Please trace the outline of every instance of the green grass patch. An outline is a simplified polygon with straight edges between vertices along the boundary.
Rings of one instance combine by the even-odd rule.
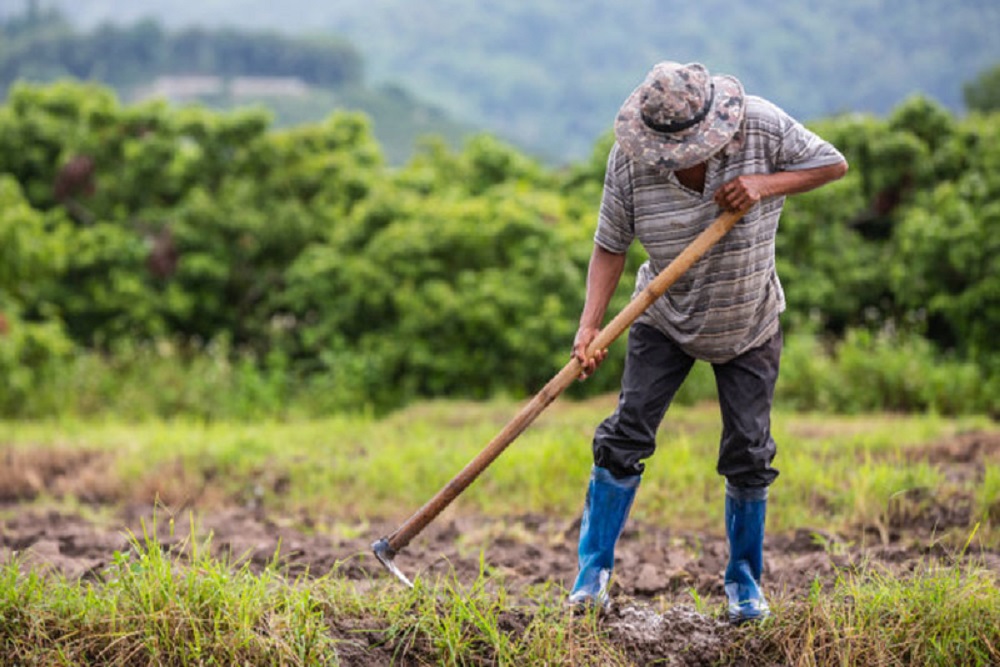
[[[320,579],[290,579],[274,566],[257,575],[207,556],[207,544],[185,543],[183,550],[169,554],[152,536],[134,537],[130,551],[118,554],[95,582],[70,581],[23,570],[15,562],[0,567],[0,650],[7,664],[83,665],[180,665],[533,664],[568,665],[626,664],[620,654],[602,638],[593,623],[570,623],[557,593],[543,588],[527,602],[514,604],[495,580],[483,574],[469,587],[447,577],[409,590],[393,585],[358,585],[337,577],[336,569]]]
[[[449,575],[418,583],[414,590],[377,582],[352,582],[339,577],[336,570],[321,578],[289,578],[275,565],[258,574],[206,556],[209,545],[188,540],[169,552],[151,536],[135,536],[129,550],[121,553],[92,581],[71,581],[24,570],[15,562],[0,567],[0,650],[9,664],[82,665],[367,665],[371,664],[628,665],[626,640],[610,631],[607,621],[595,615],[574,616],[561,606],[562,591],[543,586],[515,599],[484,566],[475,581],[465,586]],[[807,596],[773,599],[774,619],[717,638],[724,665],[994,665],[1000,658],[1000,589],[995,576],[967,560],[948,566],[927,565],[901,579],[885,575],[874,567],[840,571],[831,586],[817,581]],[[700,611],[714,616],[717,610],[705,607]]]
[[[290,577],[277,564],[253,573],[246,564],[212,559],[207,544],[188,539],[168,550],[144,533],[95,577],[72,581],[28,569],[16,559],[0,568],[0,652],[14,664],[191,665],[226,664],[470,664],[629,665],[629,651],[598,617],[571,618],[561,606],[563,591],[555,585],[508,593],[501,573],[485,568],[471,584],[450,575],[420,579],[413,592],[386,580],[350,581],[334,568],[323,577]],[[518,412],[520,402],[498,400],[484,403],[438,402],[419,404],[381,419],[363,415],[311,420],[245,422],[153,421],[127,423],[112,421],[0,422],[7,463],[26,467],[64,451],[101,451],[99,482],[119,487],[122,500],[154,493],[164,505],[209,486],[239,503],[251,498],[276,515],[305,511],[327,519],[340,534],[368,530],[367,521],[405,519],[459,471]],[[940,454],[970,432],[996,433],[988,419],[885,415],[832,416],[778,412],[773,419],[781,475],[773,488],[768,520],[771,533],[803,528],[835,531],[887,526],[903,511],[919,513],[922,504],[967,497],[978,532],[952,525],[969,552],[998,545],[999,467],[989,462],[980,474],[959,475]],[[947,566],[926,565],[897,579],[872,565],[840,570],[808,592],[774,596],[775,621],[719,638],[728,664],[873,665],[996,665],[1000,602],[996,576],[964,557]],[[583,402],[558,401],[453,504],[455,512],[496,516],[540,513],[575,518],[583,501],[593,429],[614,406],[613,395]],[[674,528],[721,534],[724,486],[714,469],[720,431],[716,404],[672,407],[634,508],[636,518]],[[50,491],[40,502],[82,507],[76,495],[56,496]],[[702,614],[720,614],[715,598],[698,604]]]
[[[997,665],[1000,661],[1000,592],[996,575],[974,565],[942,566],[927,564],[908,576],[899,579],[868,568],[856,573],[842,572],[829,591],[818,583],[806,599],[778,601],[774,606],[775,620],[747,632],[731,649],[730,663],[750,666],[784,664],[817,667],[831,665],[881,666],[898,665],[918,665],[948,667]]]
[[[145,502],[157,495],[165,505],[193,502],[206,486],[239,503],[253,501],[275,511],[308,511],[346,521],[406,518],[460,471],[519,410],[520,403],[500,400],[482,403],[454,402],[425,403],[380,419],[364,416],[342,416],[319,420],[243,422],[152,421],[128,424],[117,422],[0,422],[0,442],[10,449],[37,452],[49,447],[92,449],[108,453],[112,462],[101,478],[116,478],[121,498]],[[940,464],[922,460],[917,455],[931,444],[966,431],[996,428],[986,419],[888,415],[832,416],[776,413],[773,427],[779,447],[775,464],[782,473],[772,488],[768,522],[774,532],[803,527],[828,530],[885,524],[893,506],[916,496],[932,500],[957,493],[976,499],[975,521],[983,520],[987,529],[999,520],[997,508],[1000,479],[994,464],[983,478],[947,479]],[[525,513],[544,513],[575,517],[581,508],[591,461],[590,442],[594,427],[613,409],[613,396],[584,402],[563,401],[549,409],[453,504],[456,511],[498,516]],[[633,512],[638,519],[684,529],[721,532],[724,480],[714,472],[720,432],[718,408],[713,404],[672,407],[661,431],[657,453],[650,460]]]

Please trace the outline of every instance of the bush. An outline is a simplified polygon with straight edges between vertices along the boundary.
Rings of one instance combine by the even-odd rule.
[[[795,335],[787,337],[780,378],[776,391],[778,403],[795,409],[851,413],[882,410],[923,412],[930,411],[949,415],[990,412],[1000,415],[1000,401],[981,368],[974,363],[943,356],[924,338],[918,335],[898,333],[888,329],[873,333],[867,330],[855,329],[849,331],[843,340],[825,347],[819,338],[811,335]]]
[[[52,389],[62,381],[62,372],[72,355],[74,346],[63,330],[58,321],[31,322],[23,320],[11,302],[0,299],[0,376],[3,380],[0,384],[0,416],[11,417],[41,417],[60,412],[64,409],[52,396]]]
[[[556,173],[493,137],[481,134],[455,153],[436,142],[398,171],[386,169],[365,117],[336,113],[323,123],[278,132],[260,112],[217,113],[156,103],[123,107],[103,88],[65,83],[47,87],[16,86],[0,110],[0,310],[7,322],[0,349],[10,381],[2,397],[6,414],[36,414],[111,409],[139,417],[192,413],[201,417],[284,415],[300,402],[302,411],[390,409],[423,397],[528,396],[540,389],[567,360],[585,293],[586,273],[610,134],[585,165]],[[1000,365],[994,339],[1000,324],[996,224],[1000,219],[999,117],[975,116],[958,121],[928,100],[914,97],[885,120],[844,115],[817,129],[844,150],[853,167],[846,179],[789,201],[778,237],[777,266],[786,289],[788,346],[778,391],[789,406],[842,411],[876,410],[997,411]],[[572,398],[617,390],[626,345],[616,341],[600,374],[567,390]],[[700,363],[676,400],[688,403],[715,396],[711,370]],[[608,312],[609,318],[626,306],[643,253],[636,243]]]

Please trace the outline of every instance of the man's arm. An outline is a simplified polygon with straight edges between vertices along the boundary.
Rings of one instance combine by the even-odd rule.
[[[717,190],[714,196],[716,203],[722,208],[728,210],[740,210],[757,203],[764,198],[802,193],[819,187],[844,176],[848,169],[847,161],[810,169],[777,172],[770,174],[754,174],[742,175],[726,183]]]
[[[585,379],[593,373],[606,356],[607,350],[596,351],[593,357],[587,358],[586,353],[587,348],[600,331],[608,306],[623,272],[626,261],[626,254],[612,253],[595,243],[588,269],[585,305],[580,320],[580,324],[573,344],[573,356],[579,360],[583,367],[580,379]]]

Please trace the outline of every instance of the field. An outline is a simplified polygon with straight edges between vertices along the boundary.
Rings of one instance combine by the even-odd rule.
[[[418,584],[408,591],[388,576],[370,554],[370,542],[391,532],[467,463],[520,407],[515,401],[421,403],[381,419],[366,415],[286,422],[0,422],[0,651],[9,665],[395,664],[1000,665],[1000,426],[986,419],[879,414],[841,416],[777,413],[774,424],[781,475],[771,490],[764,580],[776,617],[760,626],[732,629],[723,623],[723,482],[713,471],[719,412],[713,403],[671,408],[618,550],[612,612],[574,616],[560,605],[575,572],[575,550],[593,428],[615,403],[612,395],[590,400],[557,402],[395,560]]]

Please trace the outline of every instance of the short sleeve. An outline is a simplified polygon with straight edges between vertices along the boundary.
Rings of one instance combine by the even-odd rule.
[[[634,223],[631,174],[631,164],[616,142],[609,153],[597,228],[594,238],[596,244],[612,253],[621,254],[626,252],[634,239]]]
[[[775,105],[770,104],[771,110],[776,116],[777,125],[780,129],[780,143],[775,158],[775,167],[780,170],[788,171],[803,170],[838,164],[845,161],[844,156],[831,144],[820,137]]]

